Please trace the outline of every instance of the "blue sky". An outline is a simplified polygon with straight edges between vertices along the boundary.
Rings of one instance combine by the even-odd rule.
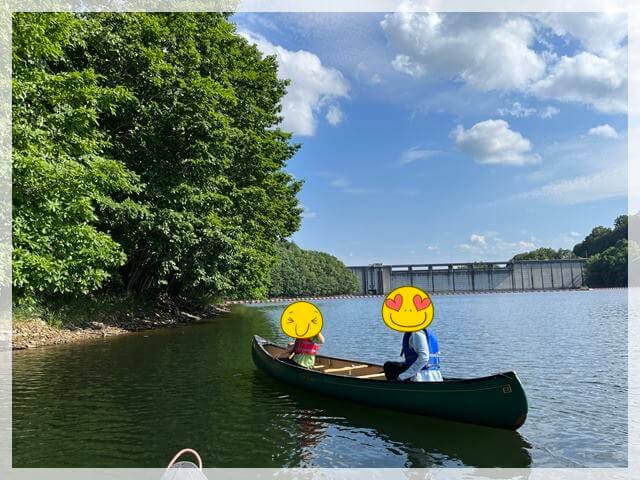
[[[451,14],[398,12],[390,14],[265,14],[237,14],[232,17],[240,32],[265,53],[278,56],[280,77],[292,80],[283,104],[283,125],[303,146],[286,168],[305,183],[299,198],[305,210],[301,229],[291,238],[303,248],[330,252],[351,266],[379,262],[390,264],[510,259],[513,254],[543,246],[570,248],[598,225],[611,225],[615,216],[627,212],[627,96],[627,55],[626,18],[622,15],[573,13],[530,15],[479,14]]]

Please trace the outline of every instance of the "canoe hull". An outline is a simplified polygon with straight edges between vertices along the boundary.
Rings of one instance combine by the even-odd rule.
[[[443,419],[513,430],[518,429],[525,421],[528,408],[526,396],[519,380],[513,371],[476,379],[446,380],[442,382],[415,382],[409,383],[384,381],[326,374],[298,367],[274,358],[264,347],[270,343],[255,335],[252,345],[252,358],[257,367],[282,382],[310,391],[358,403]]]

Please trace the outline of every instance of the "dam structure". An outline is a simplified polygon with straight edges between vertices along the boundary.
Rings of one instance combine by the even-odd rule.
[[[386,265],[378,263],[365,266],[352,266],[348,267],[357,277],[359,284],[359,293],[365,295],[385,295],[397,287],[411,285],[426,291],[436,293],[471,293],[476,292],[558,290],[579,289],[584,286],[584,267],[587,259],[577,258],[573,259],[539,260],[508,262],[454,263],[432,264]]]

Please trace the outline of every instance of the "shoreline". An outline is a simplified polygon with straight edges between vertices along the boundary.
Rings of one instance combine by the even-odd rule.
[[[127,312],[119,318],[114,318],[107,322],[90,321],[82,324],[57,327],[51,325],[39,317],[34,317],[12,322],[12,333],[11,346],[12,350],[23,350],[104,338],[142,331],[186,326],[230,313],[230,308],[236,305],[252,305],[289,303],[297,301],[334,300],[380,297],[385,295],[351,295],[344,295],[274,298],[259,300],[228,300],[214,307],[196,314],[182,310],[173,304],[159,304],[151,311],[141,315]],[[511,290],[499,291],[495,290],[470,292],[463,291],[455,292],[436,292],[432,295],[457,295],[507,293],[532,293],[602,290],[608,289],[588,289]]]
[[[229,313],[224,304],[215,306],[195,314],[179,309],[176,305],[158,304],[154,309],[143,314],[136,314],[132,312],[127,312],[104,321],[90,321],[76,325],[53,326],[41,318],[36,316],[19,320],[13,320],[12,325],[11,349],[14,351],[79,342],[87,340],[95,340],[143,331],[186,326],[197,323]]]

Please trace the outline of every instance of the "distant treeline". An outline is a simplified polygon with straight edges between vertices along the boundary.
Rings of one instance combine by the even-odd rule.
[[[623,215],[616,218],[613,229],[606,227],[598,226],[580,243],[574,247],[574,253],[580,256],[588,258],[586,269],[586,284],[591,287],[617,287],[628,286],[628,258],[638,259],[640,250],[636,242],[628,242],[628,230],[629,222],[640,222],[640,216],[637,214],[632,216]]]
[[[340,261],[334,256],[321,252],[301,249],[292,242],[281,242],[279,249],[278,261],[271,275],[272,280],[268,295],[276,297],[321,296],[356,293],[359,289],[356,276]]]
[[[640,249],[636,243],[628,241],[629,222],[640,222],[640,214],[630,216],[622,215],[615,219],[613,228],[597,226],[587,235],[583,241],[575,245],[572,251],[563,249],[542,248],[513,256],[512,261],[527,260],[566,259],[579,257],[587,258],[585,283],[591,287],[622,287],[628,285],[628,257],[637,262],[640,258]]]
[[[577,258],[573,251],[561,248],[557,250],[547,247],[543,247],[532,251],[518,254],[513,257],[510,261],[538,260],[559,259],[566,259]]]

